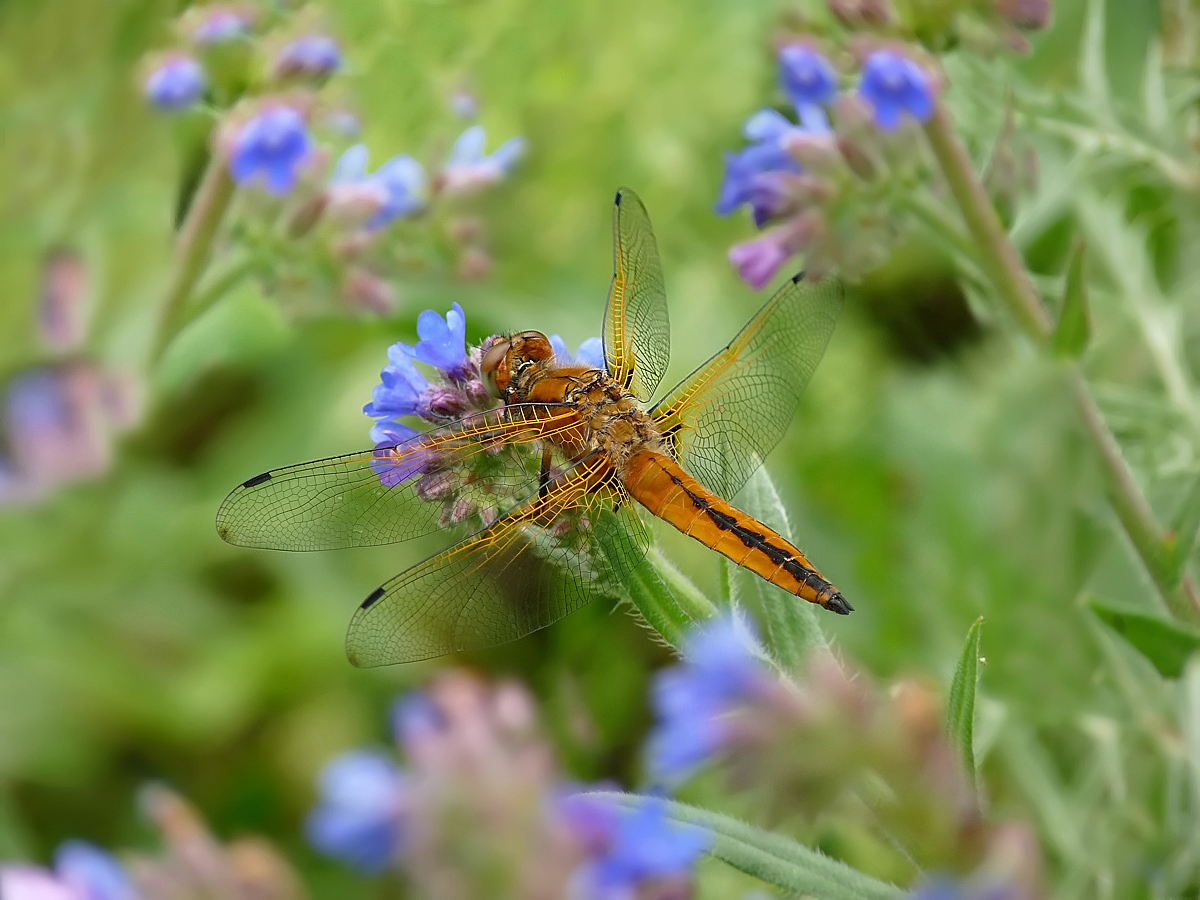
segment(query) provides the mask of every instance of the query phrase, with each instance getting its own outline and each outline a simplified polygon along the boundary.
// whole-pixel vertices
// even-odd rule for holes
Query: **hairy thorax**
[[[611,460],[619,475],[624,475],[626,463],[632,455],[641,450],[666,451],[661,435],[648,413],[636,398],[603,372],[585,367],[556,367],[545,364],[530,367],[519,376],[510,402],[566,403],[577,407],[580,423],[578,428],[554,436],[554,440],[570,458],[576,459],[599,449]]]

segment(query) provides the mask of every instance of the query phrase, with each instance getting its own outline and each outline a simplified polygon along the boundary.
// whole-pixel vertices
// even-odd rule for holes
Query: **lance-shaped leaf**
[[[1197,475],[1193,480],[1172,520],[1167,536],[1167,548],[1173,565],[1176,578],[1181,577],[1188,558],[1195,544],[1200,525],[1200,475]]]
[[[959,749],[966,773],[973,783],[975,774],[975,764],[973,742],[974,711],[978,674],[982,617],[976,619],[969,631],[954,674],[950,690],[947,726],[950,738]]]
[[[1052,339],[1054,353],[1067,358],[1077,358],[1086,347],[1091,333],[1090,313],[1084,275],[1085,245],[1081,242],[1075,242],[1068,270],[1064,298]]]
[[[1177,678],[1183,672],[1189,658],[1200,649],[1200,633],[1159,617],[1091,600],[1089,605],[1093,612],[1107,625],[1119,634],[1152,663],[1159,673],[1168,678]]]
[[[666,801],[667,815],[672,821],[702,829],[713,836],[709,854],[746,873],[791,894],[828,900],[899,900],[905,893],[894,886],[876,879],[781,835],[760,829],[732,817],[674,801]],[[636,794],[598,792],[595,796],[605,797],[622,806],[634,808],[650,799]]]

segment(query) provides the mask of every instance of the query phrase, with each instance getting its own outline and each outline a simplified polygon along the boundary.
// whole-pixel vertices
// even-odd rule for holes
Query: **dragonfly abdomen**
[[[652,513],[686,534],[790,593],[843,615],[853,610],[839,592],[819,573],[799,550],[777,533],[709,491],[668,456],[648,449],[633,454],[625,467],[625,484],[631,495]]]

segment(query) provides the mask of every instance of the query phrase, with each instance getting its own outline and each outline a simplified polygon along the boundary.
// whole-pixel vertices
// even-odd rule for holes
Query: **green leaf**
[[[1076,359],[1086,347],[1091,333],[1090,311],[1084,274],[1085,245],[1078,240],[1074,246],[1068,270],[1064,298],[1052,339],[1053,349],[1058,356]]]
[[[819,611],[816,606],[788,593],[751,572],[722,559],[731,604],[747,607],[758,615],[766,630],[765,638],[769,652],[784,670],[794,670],[810,650],[827,647],[827,642],[819,623]],[[736,499],[738,507],[774,530],[786,539],[792,541],[790,526],[787,515],[777,491],[764,468],[760,467],[738,493]]]
[[[1079,78],[1085,94],[1088,109],[1097,121],[1108,124],[1114,120],[1111,104],[1106,60],[1105,37],[1106,25],[1105,18],[1105,0],[1088,0],[1085,23],[1079,57]]]
[[[974,712],[979,663],[982,617],[978,617],[968,632],[961,655],[954,674],[950,690],[947,727],[951,739],[959,749],[965,770],[973,783],[975,775],[974,741]]]
[[[667,800],[667,818],[678,823],[700,828],[713,837],[709,854],[746,873],[790,893],[830,900],[891,900],[904,897],[904,892],[892,885],[882,882],[781,835],[760,829],[732,817],[678,802]],[[597,792],[595,796],[605,797],[627,808],[633,808],[653,798],[632,794]]]
[[[1121,636],[1151,662],[1161,675],[1168,678],[1177,678],[1182,673],[1189,658],[1200,649],[1200,633],[1159,617],[1090,600],[1088,605],[1102,621]]]
[[[1172,520],[1168,534],[1168,552],[1173,563],[1175,576],[1181,577],[1187,560],[1196,542],[1197,535],[1200,530],[1200,475],[1197,475],[1193,480]]]

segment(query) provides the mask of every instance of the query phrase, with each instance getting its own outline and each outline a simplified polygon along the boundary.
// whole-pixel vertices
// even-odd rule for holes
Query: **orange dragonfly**
[[[668,366],[669,320],[657,248],[646,209],[633,191],[616,194],[614,214],[614,273],[603,326],[605,370],[557,361],[547,337],[533,330],[494,339],[483,348],[479,376],[501,406],[462,418],[392,446],[271,470],[246,481],[228,496],[216,517],[220,537],[236,545],[287,550],[339,549],[399,542],[434,532],[461,518],[454,509],[483,510],[479,528],[456,544],[399,574],[372,592],[353,615],[345,645],[351,663],[363,667],[395,664],[512,641],[568,615],[600,595],[614,596],[648,551],[650,535],[638,506],[792,594],[844,616],[853,608],[795,546],[728,502],[783,435],[835,327],[844,294],[839,281],[805,282],[799,274],[773,296],[732,341],[653,406],[648,403]]]

